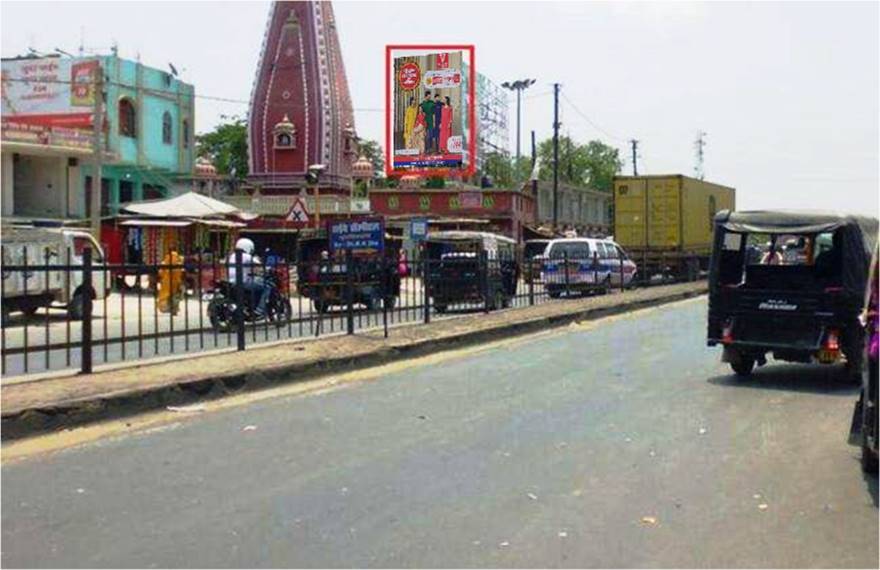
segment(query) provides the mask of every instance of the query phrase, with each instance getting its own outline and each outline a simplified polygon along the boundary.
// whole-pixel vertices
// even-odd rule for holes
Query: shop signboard
[[[73,58],[48,57],[11,59],[2,61],[2,114],[4,119],[13,120],[17,123],[53,127],[90,129],[93,124],[96,74],[101,71],[99,60],[92,58]]]
[[[330,239],[330,248],[332,252],[348,250],[359,253],[376,253],[384,251],[384,220],[380,218],[361,218],[328,222],[328,232]]]

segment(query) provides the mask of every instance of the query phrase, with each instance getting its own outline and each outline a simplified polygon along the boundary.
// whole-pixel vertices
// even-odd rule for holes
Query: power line
[[[594,128],[610,138],[623,143],[627,143],[626,139],[614,135],[604,129],[593,121],[583,112],[563,93],[562,97],[573,109],[577,113]]]
[[[195,94],[178,93],[183,98],[193,98],[245,105],[249,105],[251,101],[220,96],[199,94]],[[47,79],[28,79],[7,77],[2,81],[7,82],[36,83],[55,84],[72,85],[77,83],[69,80]],[[146,87],[139,87],[145,92],[159,96],[167,96],[174,93]],[[129,89],[138,89],[137,87],[113,81],[106,81],[104,85],[113,85]],[[384,112],[383,108],[353,108],[353,111],[362,112]],[[293,107],[305,108],[306,105],[291,103],[285,103],[284,106]]]

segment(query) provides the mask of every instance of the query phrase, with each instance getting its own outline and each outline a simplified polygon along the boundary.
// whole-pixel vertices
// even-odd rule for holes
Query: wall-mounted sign
[[[333,221],[328,223],[328,233],[330,237],[330,245],[331,251],[351,250],[360,253],[372,253],[384,251],[384,222],[382,218],[363,218],[349,220]]]

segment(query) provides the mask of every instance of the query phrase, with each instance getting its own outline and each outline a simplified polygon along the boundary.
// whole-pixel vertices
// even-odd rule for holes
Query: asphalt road
[[[845,444],[856,390],[842,381],[839,369],[772,364],[747,381],[734,380],[714,349],[704,348],[704,299],[614,318],[393,371],[376,380],[349,383],[303,395],[290,395],[174,419],[156,427],[2,465],[2,564],[9,567],[293,567],[878,567],[877,480],[861,475],[857,450]]]

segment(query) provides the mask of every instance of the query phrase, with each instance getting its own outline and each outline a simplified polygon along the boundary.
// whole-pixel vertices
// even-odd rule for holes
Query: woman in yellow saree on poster
[[[404,120],[404,146],[408,149],[413,147],[413,132],[415,125],[417,116],[418,108],[415,103],[415,98],[410,96],[408,107],[406,108]]]

